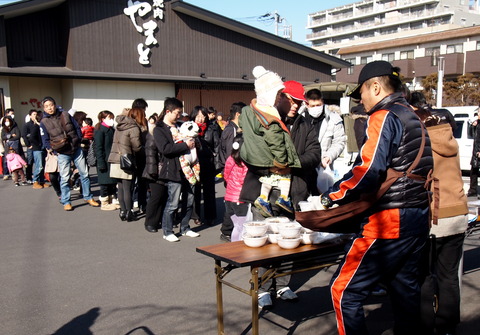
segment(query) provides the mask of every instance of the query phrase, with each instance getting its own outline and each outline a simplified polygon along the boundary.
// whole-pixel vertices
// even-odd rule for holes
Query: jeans
[[[60,202],[64,205],[71,203],[70,196],[70,191],[69,180],[71,169],[71,164],[72,160],[78,171],[80,176],[82,187],[82,192],[84,200],[89,200],[93,198],[90,188],[90,181],[86,162],[83,153],[80,147],[72,154],[58,154],[58,164],[60,176],[61,199]]]
[[[44,182],[44,167],[45,155],[43,150],[34,150],[36,151],[32,151],[33,155],[34,166],[33,177],[33,182],[45,183]],[[27,154],[28,156],[28,151]]]
[[[191,185],[185,179],[180,183],[171,181],[167,182],[167,188],[168,196],[162,220],[162,227],[164,235],[167,236],[173,233],[173,224],[175,213],[179,206],[181,192],[182,194],[182,217],[180,225],[180,233],[184,233],[190,230],[189,223],[192,214],[194,198],[193,190],[193,186]]]

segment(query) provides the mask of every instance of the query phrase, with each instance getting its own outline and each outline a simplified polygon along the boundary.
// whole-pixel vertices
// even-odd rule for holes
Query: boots
[[[138,219],[136,215],[133,211],[134,210],[130,210],[126,212],[126,221],[128,222],[137,221]]]
[[[112,204],[109,203],[109,197],[99,197],[99,199],[101,203],[101,210],[109,211],[116,210],[116,207]]]
[[[108,202],[114,206],[115,206],[115,209],[120,209],[120,205],[117,198],[115,196],[109,195],[108,198]]]
[[[35,181],[32,187],[34,189],[42,189],[45,187],[37,181]]]

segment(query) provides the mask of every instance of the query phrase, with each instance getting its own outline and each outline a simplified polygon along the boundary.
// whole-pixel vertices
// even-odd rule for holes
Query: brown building
[[[349,68],[340,70],[336,76],[337,81],[356,82],[359,74],[365,64],[374,60],[386,60],[401,68],[401,73],[411,89],[422,90],[421,81],[430,74],[438,72],[438,62],[441,57],[444,61],[444,80],[452,80],[467,73],[471,73],[477,76],[480,74],[480,64],[478,60],[480,56],[480,26],[475,26],[419,35],[414,37],[399,38],[394,40],[358,45],[340,48],[337,54],[352,64]]]
[[[252,70],[254,66],[261,65],[280,74],[287,80],[296,80],[306,84],[331,80],[331,70],[349,66],[348,62],[265,32],[181,1],[144,1],[139,4],[133,1],[89,0],[32,0],[0,7],[0,100],[3,108],[11,106],[22,114],[33,108],[40,108],[39,101],[46,95],[53,96],[64,109],[82,110],[94,117],[99,111],[107,109],[117,114],[137,97],[144,97],[150,105],[147,114],[160,111],[165,97],[174,96],[184,101],[187,113],[196,105],[212,106],[227,113],[232,102],[240,101],[249,102],[254,95]]]

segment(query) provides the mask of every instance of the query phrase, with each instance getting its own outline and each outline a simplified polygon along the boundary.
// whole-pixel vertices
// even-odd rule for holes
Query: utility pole
[[[444,57],[438,57],[438,75],[437,86],[436,107],[438,108],[442,108],[443,92],[443,79],[444,75],[445,59]]]

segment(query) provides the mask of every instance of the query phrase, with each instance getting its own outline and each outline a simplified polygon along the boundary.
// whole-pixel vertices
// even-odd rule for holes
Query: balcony
[[[416,76],[415,75],[415,60],[413,59],[405,59],[401,60],[395,60],[392,62],[393,66],[399,67],[401,75],[403,75],[405,79],[411,79]]]
[[[443,54],[439,56],[445,58],[444,76],[456,77],[463,74],[463,63],[464,53],[456,53],[452,54]],[[432,65],[432,57],[430,56],[415,59],[415,77],[425,77],[433,73],[438,73],[438,65]],[[470,65],[475,66],[480,69],[480,64],[478,64],[478,58],[476,58]],[[478,53],[474,57],[479,57],[480,51],[474,51]],[[467,65],[469,62],[467,57],[467,59]],[[466,72],[471,72],[467,70]]]
[[[480,73],[480,61],[479,63],[480,55],[480,50],[476,50],[474,51],[470,51],[466,53],[466,57],[465,72],[468,73]]]

